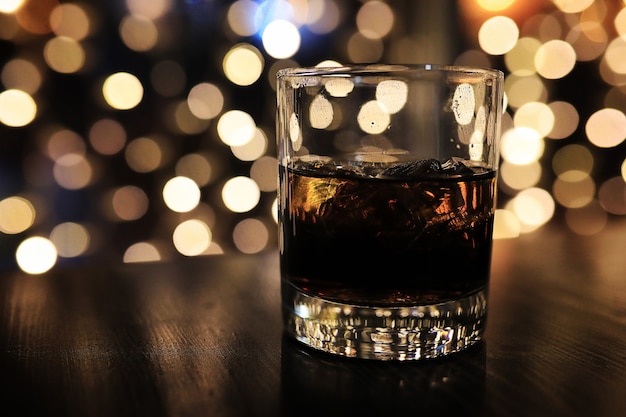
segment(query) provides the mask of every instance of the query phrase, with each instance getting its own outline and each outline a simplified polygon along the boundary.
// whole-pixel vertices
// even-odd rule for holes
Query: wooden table
[[[337,358],[308,351],[282,337],[279,297],[279,275],[276,251],[252,256],[221,256],[187,259],[167,264],[97,265],[58,268],[40,277],[4,270],[0,276],[0,391],[3,416],[116,416],[317,416],[334,415],[369,416],[379,410],[381,416],[455,415],[464,416],[626,416],[626,219],[615,219],[603,233],[592,237],[579,237],[554,224],[532,234],[495,242],[488,328],[485,343],[453,357],[420,363],[383,363]]]

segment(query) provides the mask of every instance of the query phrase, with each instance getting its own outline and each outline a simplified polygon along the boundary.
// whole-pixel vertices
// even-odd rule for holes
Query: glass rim
[[[381,76],[386,75],[390,76],[421,72],[421,73],[436,72],[460,75],[462,74],[497,80],[504,78],[504,72],[498,69],[483,67],[429,64],[378,64],[351,64],[338,66],[318,67],[292,67],[279,69],[276,74],[277,79],[307,77],[359,76]]]

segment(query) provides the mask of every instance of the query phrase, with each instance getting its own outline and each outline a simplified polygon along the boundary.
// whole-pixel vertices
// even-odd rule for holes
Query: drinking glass
[[[491,69],[427,65],[377,65],[335,67],[293,68],[280,70],[277,75],[277,135],[279,170],[278,208],[282,304],[286,334],[313,348],[342,356],[384,360],[414,360],[436,357],[462,350],[482,340],[486,323],[501,116],[503,109],[503,72]]]

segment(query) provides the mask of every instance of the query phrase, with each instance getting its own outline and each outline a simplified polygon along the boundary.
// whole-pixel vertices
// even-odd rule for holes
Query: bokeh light
[[[162,151],[157,141],[148,137],[141,137],[133,140],[126,146],[125,153],[125,157],[128,165],[133,171],[145,173],[156,170],[160,165],[162,161]]]
[[[225,183],[222,189],[222,199],[227,208],[236,213],[242,213],[250,211],[258,204],[260,197],[260,190],[255,181],[248,177],[239,176],[230,179]]]
[[[534,61],[534,57],[541,46],[541,43],[538,39],[529,37],[523,37],[518,40],[513,48],[508,51],[505,56],[505,63],[510,73],[523,77],[532,75],[537,72]]]
[[[337,28],[341,22],[342,12],[336,0],[324,1],[314,0],[309,2],[309,12],[307,22],[307,27],[312,33],[319,34],[328,34],[337,29]]]
[[[276,20],[267,25],[262,36],[264,46],[267,53],[272,57],[278,59],[283,59],[291,57],[297,52],[301,42],[300,34],[296,26],[291,22],[283,20]]]
[[[200,133],[206,130],[209,125],[209,120],[198,118],[192,111],[189,106],[189,100],[181,100],[171,106],[172,111],[170,119],[175,130],[183,134],[192,135]]]
[[[165,15],[170,10],[173,5],[173,0],[125,0],[129,12],[134,15],[138,15],[153,20],[155,20]]]
[[[568,209],[565,214],[565,221],[570,230],[579,235],[590,236],[599,233],[606,227],[608,220],[608,216],[607,212],[603,210],[600,204],[595,200],[587,205],[579,208]]]
[[[394,23],[394,14],[392,9],[387,3],[380,1],[374,0],[365,3],[358,11],[356,17],[356,24],[360,33],[367,38],[379,39],[385,37],[392,30]]]
[[[21,127],[26,125],[33,121],[37,113],[37,105],[30,95],[23,91],[15,89],[9,89],[0,93],[0,122],[12,127]]]
[[[519,29],[513,19],[505,16],[495,16],[485,21],[478,32],[478,41],[482,49],[486,52],[492,55],[502,55],[508,52],[515,47],[519,37]]]
[[[626,35],[626,8],[622,8],[615,16],[614,21],[614,26],[617,32],[620,36]]]
[[[532,162],[538,159],[542,156],[545,147],[544,142],[540,134],[534,129],[526,127],[516,127],[503,133],[501,141],[501,154],[503,159],[513,164],[524,165]]]
[[[139,104],[143,97],[144,90],[142,85],[138,78],[130,73],[121,72],[110,75],[105,81],[103,85],[103,94],[106,101],[109,105],[115,109],[122,110],[132,109]]]
[[[50,40],[46,45],[44,49],[44,56],[49,67],[60,73],[70,74],[78,71],[82,68],[85,61],[85,53],[79,42],[71,38],[63,36],[59,36]]]
[[[540,102],[544,101],[547,94],[545,86],[541,79],[535,74],[521,77],[513,74],[508,77],[505,81],[505,91],[507,95],[509,107],[518,108],[528,102],[533,101]]]
[[[496,240],[500,239],[515,238],[519,237],[521,229],[519,219],[515,214],[508,210],[500,209],[495,211],[493,237]]]
[[[516,112],[513,119],[515,127],[523,127],[530,128],[537,132],[541,137],[545,137],[553,130],[555,123],[555,116],[550,107],[544,103],[536,102],[527,102],[519,107]]]
[[[103,119],[94,123],[89,130],[89,141],[96,152],[105,155],[112,155],[121,151],[124,147],[126,143],[126,132],[123,126],[115,120],[109,119]]]
[[[16,234],[24,232],[33,225],[36,216],[36,212],[31,202],[23,197],[15,196],[11,196],[0,201],[0,232],[7,234]]]
[[[132,185],[121,187],[115,190],[112,196],[112,207],[116,215],[122,220],[130,221],[139,219],[147,212],[149,205],[149,201],[148,197],[142,189]]]
[[[498,11],[505,10],[515,2],[515,0],[477,0],[478,5],[482,8],[487,11]]]
[[[0,12],[5,13],[13,13],[19,9],[23,4],[25,0],[3,0],[0,4]]]
[[[518,191],[534,186],[538,183],[541,178],[542,170],[541,164],[537,161],[532,161],[523,165],[502,161],[500,168],[500,174],[502,182],[508,187]]]
[[[594,181],[590,177],[586,176],[576,180],[567,180],[562,177],[556,179],[553,185],[552,193],[555,199],[561,206],[569,208],[578,208],[585,207],[593,201],[596,190]]]
[[[57,251],[58,256],[67,258],[71,258],[81,256],[88,250],[90,241],[90,235],[86,227],[80,224],[73,222],[64,222],[54,227],[50,234],[50,239]]]
[[[594,0],[553,0],[554,3],[559,9],[565,13],[577,13],[581,12],[591,5]]]
[[[626,115],[622,112],[616,109],[604,108],[591,115],[585,126],[585,131],[590,142],[598,147],[607,148],[614,147],[623,142],[626,138]]]
[[[200,119],[214,119],[222,110],[224,102],[224,98],[219,88],[213,84],[204,82],[196,85],[188,92],[187,103],[191,112]],[[255,82],[258,75],[255,75],[256,78],[249,83]],[[248,85],[244,83],[238,85]],[[236,75],[232,74],[230,75],[233,77]],[[248,80],[252,79],[250,76]]]
[[[258,31],[259,27],[255,18],[258,8],[258,4],[250,0],[238,0],[233,2],[228,9],[227,16],[227,20],[230,28],[237,36],[246,37],[254,35]]]
[[[175,171],[178,176],[186,177],[191,179],[200,186],[208,184],[212,178],[213,168],[210,161],[202,154],[192,153],[184,156],[179,159],[176,165]]]
[[[548,191],[536,187],[532,187],[521,191],[514,197],[508,205],[509,209],[515,214],[520,221],[520,232],[527,233],[535,230],[539,227],[545,224],[551,219],[554,214],[555,208],[555,201]]]
[[[145,17],[138,15],[128,15],[121,21],[119,30],[121,38],[128,48],[132,50],[141,52],[151,50],[157,44],[158,38],[158,29],[153,21]]]
[[[576,62],[576,53],[573,47],[567,42],[560,40],[551,40],[540,46],[535,55],[535,66],[539,74],[548,79],[559,79],[564,77],[572,71]]]
[[[548,104],[554,116],[554,124],[552,130],[547,135],[548,138],[555,139],[564,139],[569,137],[575,132],[578,127],[580,119],[579,113],[572,104],[564,101],[556,101]]]
[[[622,177],[615,176],[608,179],[601,184],[598,193],[599,202],[606,212],[617,215],[626,215],[626,182],[624,182]]]
[[[35,35],[44,35],[49,34],[52,30],[50,23],[50,16],[55,9],[55,8],[59,6],[58,0],[41,0],[37,1],[24,1],[14,11],[16,19],[21,27],[28,32]],[[14,4],[13,0],[9,0],[10,4]],[[9,6],[10,8],[14,6]]]
[[[55,161],[64,156],[70,154],[75,154],[84,157],[87,152],[87,147],[82,137],[77,133],[68,129],[59,129],[50,134],[45,141],[44,148],[44,152],[51,160]]]
[[[278,162],[275,157],[265,156],[256,160],[252,165],[250,169],[250,177],[258,186],[261,191],[266,192],[274,192],[277,188],[278,168]]]
[[[241,86],[247,86],[252,84],[258,80],[261,75],[264,65],[264,59],[261,53],[254,46],[247,44],[242,44],[236,46],[229,50],[224,58],[223,63],[224,73],[229,80],[235,84]]]
[[[148,242],[140,242],[132,245],[125,250],[123,257],[123,262],[126,263],[154,262],[159,261],[162,259],[161,255],[158,249],[155,245]]]
[[[53,176],[57,183],[62,187],[71,190],[75,190],[83,188],[90,184],[92,180],[93,170],[92,164],[82,155],[74,153],[68,153],[55,160],[53,171]]]
[[[256,133],[256,124],[251,116],[246,112],[239,110],[230,110],[225,113],[219,118],[217,126],[218,135],[225,144],[232,146],[240,146],[250,142]]]
[[[41,70],[30,60],[19,58],[15,58],[5,64],[0,75],[0,79],[3,85],[9,89],[20,90],[31,95],[37,92],[41,86],[42,78]]]
[[[592,154],[588,148],[579,144],[570,144],[563,147],[556,151],[552,159],[552,165],[554,172],[558,177],[568,181],[578,181],[591,175],[594,164],[594,159]]]
[[[383,57],[384,49],[384,44],[382,40],[378,38],[372,38],[366,37],[359,32],[356,32],[351,35],[347,45],[348,53],[348,61],[358,63],[377,62]]]
[[[212,238],[212,234],[210,229],[203,221],[193,219],[182,222],[178,225],[174,231],[173,236],[174,247],[182,254],[188,256],[196,256],[201,254],[209,248]]]
[[[269,235],[267,228],[260,220],[252,218],[242,220],[236,225],[233,232],[233,240],[236,246],[241,252],[250,254],[260,252],[268,245]]]
[[[34,236],[26,239],[19,244],[16,251],[16,259],[19,266],[26,273],[35,275],[44,273],[50,270],[57,262],[57,251],[55,246],[49,239],[38,236]]]
[[[77,41],[81,41],[89,35],[91,28],[90,18],[85,10],[81,5],[74,3],[64,3],[59,5],[53,9],[50,15],[50,24],[53,32],[58,36],[65,36]]]
[[[257,128],[251,140],[244,144],[231,146],[231,150],[234,156],[240,160],[245,161],[253,161],[265,154],[268,148],[268,139],[263,130]]]
[[[198,185],[190,178],[182,176],[177,176],[167,181],[163,188],[163,199],[168,208],[169,208],[173,211],[181,213],[190,211],[196,207],[199,204],[201,195]]]

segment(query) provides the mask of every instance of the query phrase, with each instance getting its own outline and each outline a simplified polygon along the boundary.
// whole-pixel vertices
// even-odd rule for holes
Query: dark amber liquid
[[[314,170],[294,170],[281,167],[282,188],[280,192],[281,242],[281,272],[286,285],[290,283],[306,293],[335,301],[364,305],[407,305],[436,303],[460,297],[487,287],[490,267],[495,190],[495,172],[483,170],[464,175],[403,179],[364,177],[345,175],[315,174]]]

